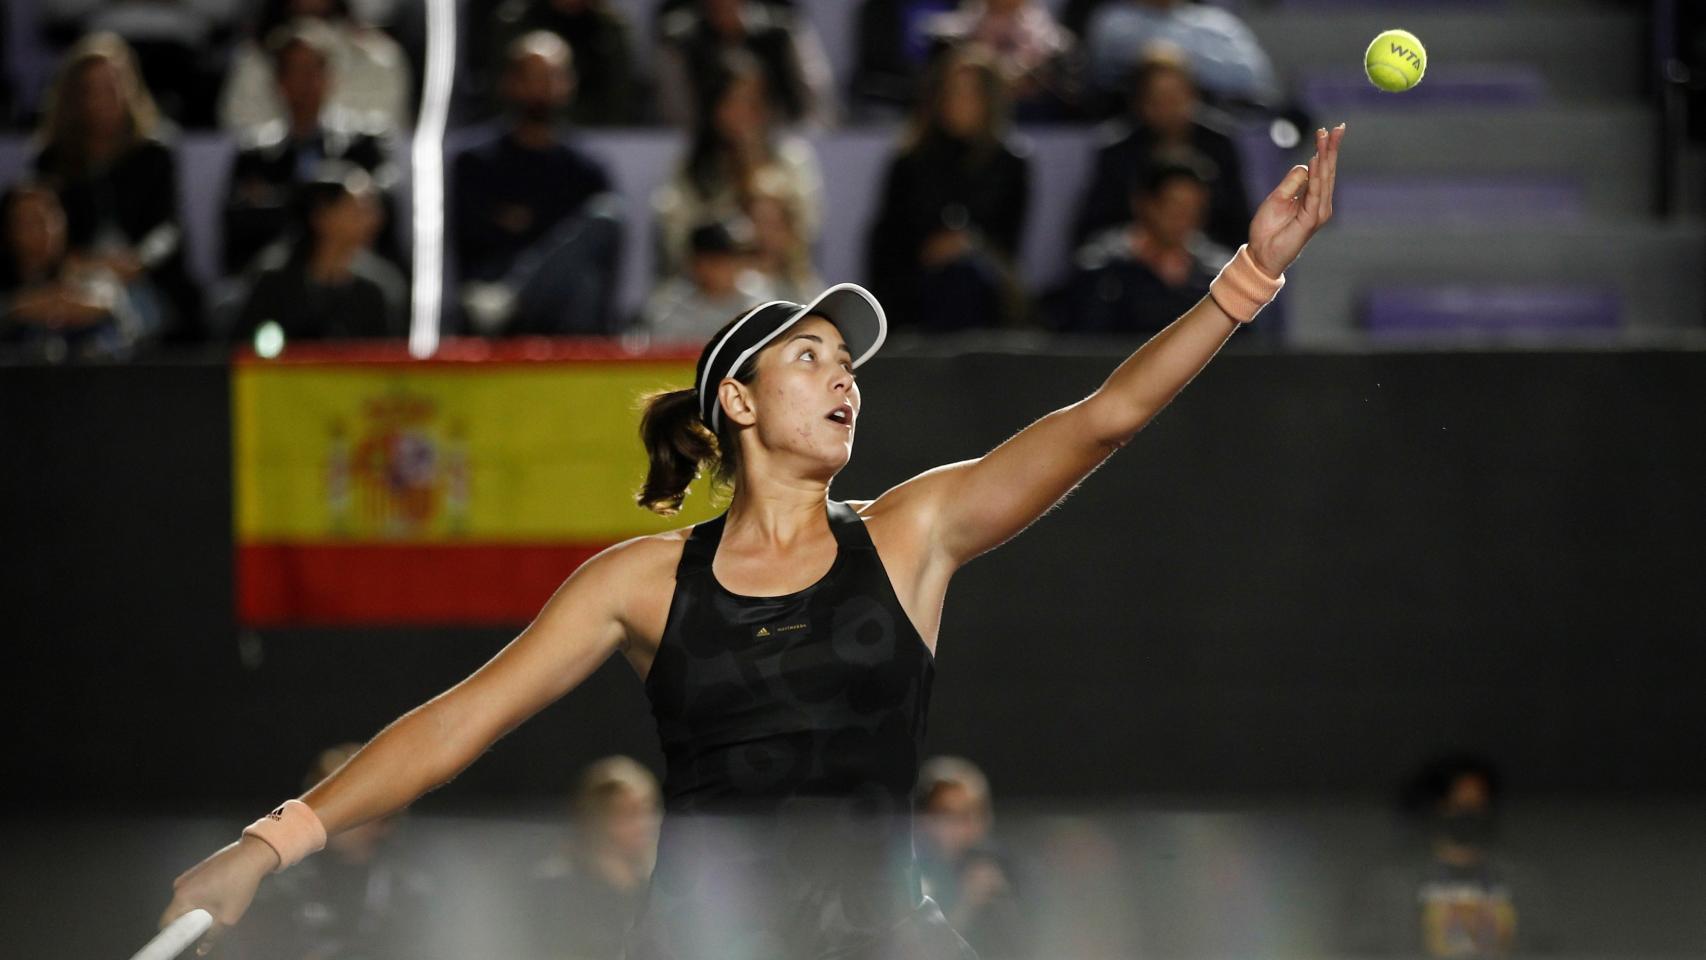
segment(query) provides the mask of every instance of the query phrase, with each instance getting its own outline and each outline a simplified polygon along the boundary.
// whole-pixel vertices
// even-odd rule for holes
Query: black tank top
[[[666,627],[645,685],[666,759],[665,814],[648,902],[626,946],[629,958],[785,958],[895,956],[893,938],[937,944],[934,952],[907,949],[905,956],[966,957],[965,946],[921,895],[912,847],[911,808],[934,669],[932,655],[904,612],[861,519],[850,506],[830,501],[827,514],[839,549],[831,569],[817,583],[790,595],[758,598],[732,594],[717,582],[711,569],[726,517],[698,524],[684,547]],[[940,930],[915,930],[933,914]]]

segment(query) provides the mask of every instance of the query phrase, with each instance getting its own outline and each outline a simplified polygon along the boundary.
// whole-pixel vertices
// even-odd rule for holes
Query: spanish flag
[[[231,365],[237,608],[240,622],[252,626],[460,624],[520,624],[530,621],[561,581],[583,561],[614,542],[709,518],[717,508],[701,479],[678,517],[661,518],[634,505],[647,463],[638,435],[641,398],[650,392],[691,386],[694,356],[678,353],[631,353],[614,341],[447,342],[432,360],[411,360],[401,344],[294,347],[274,360],[243,354]]]

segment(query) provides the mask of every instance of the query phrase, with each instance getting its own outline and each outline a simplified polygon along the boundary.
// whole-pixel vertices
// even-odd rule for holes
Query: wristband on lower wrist
[[[1210,285],[1210,296],[1231,318],[1241,323],[1251,322],[1262,308],[1271,303],[1285,284],[1285,276],[1270,277],[1258,266],[1248,252],[1248,244],[1239,248]]]
[[[327,839],[327,834],[319,818],[307,804],[293,799],[286,801],[273,811],[244,829],[243,834],[263,841],[277,853],[280,862],[273,872],[280,872],[324,847]]]

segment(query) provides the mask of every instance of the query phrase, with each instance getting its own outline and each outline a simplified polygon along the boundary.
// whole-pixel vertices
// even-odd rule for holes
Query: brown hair
[[[81,82],[84,69],[104,61],[115,70],[126,109],[128,124],[126,147],[152,135],[159,121],[156,106],[138,71],[132,50],[117,34],[98,32],[87,36],[73,46],[62,61],[53,85],[47,96],[39,133],[42,146],[53,150],[57,174],[74,176],[84,173],[90,162],[85,141],[86,125],[72,89],[73,85]]]
[[[714,487],[730,488],[739,471],[739,450],[734,427],[727,417],[719,418],[720,428],[714,435],[701,418],[697,391],[692,388],[651,393],[643,397],[640,436],[649,460],[645,482],[635,498],[639,506],[668,517],[678,512],[692,482],[708,468]],[[738,382],[749,385],[756,376],[758,354],[753,354],[731,376]],[[707,343],[706,350],[721,340],[740,317],[727,322]],[[703,370],[707,357],[702,351],[698,369]]]
[[[974,144],[974,151],[980,154],[993,150],[1006,133],[1010,119],[1009,96],[1006,83],[988,47],[975,42],[962,42],[948,47],[935,54],[926,71],[922,90],[901,143],[903,151],[911,151],[931,136],[942,133],[941,111],[949,80],[957,70],[970,70],[978,79],[985,106],[985,123]]]

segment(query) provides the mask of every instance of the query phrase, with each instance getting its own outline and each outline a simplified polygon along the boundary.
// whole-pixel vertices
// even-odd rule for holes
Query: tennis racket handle
[[[213,917],[206,909],[197,908],[184,913],[162,930],[132,956],[131,960],[172,960],[202,937],[212,927]]]

